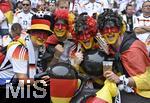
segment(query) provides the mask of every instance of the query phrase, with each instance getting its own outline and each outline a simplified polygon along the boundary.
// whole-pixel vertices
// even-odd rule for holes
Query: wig
[[[122,17],[116,12],[113,12],[113,11],[109,9],[103,12],[103,13],[98,16],[97,25],[98,23],[98,28],[100,31],[101,33],[102,31],[105,27],[112,27],[116,26],[121,30],[124,24],[123,21]]]
[[[86,34],[90,34],[91,36],[95,36],[97,32],[96,24],[96,20],[91,17],[86,14],[88,13],[84,13],[80,14],[78,18],[77,18],[75,22],[75,25],[74,30],[75,28],[74,32],[75,32],[73,36],[77,38],[79,38],[77,37],[83,34],[83,33]]]
[[[68,23],[69,11],[65,9],[56,9],[54,13],[55,17],[55,21],[60,20],[58,19],[65,20],[68,25]]]

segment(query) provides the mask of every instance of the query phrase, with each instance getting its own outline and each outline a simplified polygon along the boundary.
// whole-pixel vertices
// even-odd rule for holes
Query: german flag
[[[76,90],[78,89],[78,85],[76,84],[78,84],[78,80],[76,79],[50,79],[50,89],[51,99],[53,103],[69,103],[69,102],[74,95]]]
[[[0,3],[0,9],[4,14],[7,19],[9,24],[12,24],[13,18],[13,11],[11,10],[11,6],[9,2],[4,2]]]

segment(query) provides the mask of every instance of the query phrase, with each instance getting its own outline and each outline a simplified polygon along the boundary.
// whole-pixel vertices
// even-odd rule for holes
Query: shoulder
[[[102,5],[104,3],[102,2],[94,2],[100,5]]]
[[[124,14],[120,16],[123,18],[126,22],[126,15]]]
[[[28,51],[26,47],[24,45],[17,42],[11,42],[8,46],[8,48],[7,49],[9,54],[11,58],[15,59],[24,60],[28,60]]]
[[[138,48],[142,50],[146,50],[146,46],[142,41],[138,40],[136,40],[131,47],[136,48]]]
[[[35,12],[31,10],[30,13],[32,15],[36,14],[35,13]]]
[[[104,3],[102,2],[95,2],[97,5],[104,6]]]
[[[28,60],[28,52],[27,48],[24,48],[26,47],[22,45],[18,45],[15,49],[12,55],[12,58],[17,59],[24,60]]]
[[[22,10],[18,11],[13,15],[16,16],[22,15]]]
[[[83,6],[87,6],[90,5],[90,2],[86,2],[88,3],[84,3]]]
[[[132,15],[134,16],[132,17],[136,19],[138,17],[136,15]]]
[[[143,14],[142,14],[138,16],[136,17],[140,19],[144,18]]]
[[[83,4],[86,5],[90,4],[90,2],[89,2],[85,3]]]

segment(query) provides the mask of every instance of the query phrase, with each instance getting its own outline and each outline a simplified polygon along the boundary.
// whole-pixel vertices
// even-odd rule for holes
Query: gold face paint
[[[109,43],[107,44],[115,44],[118,39],[120,33],[110,33],[108,34],[104,34],[104,37],[107,42]]]
[[[32,41],[35,46],[39,46],[43,45],[47,38],[48,38],[48,34],[47,33],[42,31],[41,33],[40,31],[38,32],[39,31],[31,33],[31,39]]]
[[[54,26],[54,31],[56,36],[60,38],[66,36],[68,31],[67,28],[67,24],[62,20],[58,20]]]
[[[79,40],[79,43],[86,49],[91,49],[94,43],[94,38],[92,36],[90,39],[86,40]]]
[[[102,33],[105,39],[108,43],[109,44],[115,44],[119,36],[121,31],[120,31],[118,27],[114,26],[115,27],[107,27],[103,29]]]
[[[35,36],[31,36],[31,39],[34,45],[38,46],[43,45],[44,41],[42,39],[38,38]]]

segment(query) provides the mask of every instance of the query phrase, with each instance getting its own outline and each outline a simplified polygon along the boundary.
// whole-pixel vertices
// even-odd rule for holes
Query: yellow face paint
[[[33,43],[35,46],[39,46],[43,45],[44,42],[45,41],[41,39],[36,37],[37,36],[31,36],[31,39]]]
[[[55,35],[58,37],[62,37],[66,36],[67,32],[67,30],[64,30],[54,29]]]
[[[107,44],[115,44],[118,39],[120,33],[110,33],[108,34],[104,34],[104,37],[107,42],[109,43]]]
[[[113,27],[107,27],[103,29],[102,34],[107,42],[109,43],[107,44],[115,44],[121,32],[119,28],[115,26]]]
[[[43,32],[38,31],[36,32],[31,33],[31,39],[33,43],[35,46],[39,46],[43,45],[47,38],[48,38],[48,34],[47,33],[42,31]]]
[[[82,41],[84,40],[79,40],[79,43],[86,49],[91,49],[94,43],[94,38],[92,36],[90,39],[85,41],[86,40]]]
[[[54,26],[54,31],[56,36],[60,38],[66,36],[67,32],[68,32],[67,27],[67,25],[64,20],[58,20]]]

